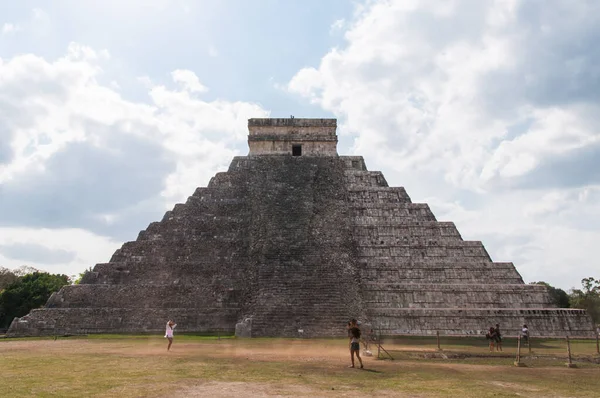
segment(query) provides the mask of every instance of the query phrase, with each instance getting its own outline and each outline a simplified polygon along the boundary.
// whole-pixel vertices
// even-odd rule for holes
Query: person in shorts
[[[166,325],[165,339],[166,338],[167,338],[169,342],[168,341],[168,346],[167,350],[169,351],[172,344],[174,335],[173,330],[176,326],[176,324],[171,320],[169,320]]]
[[[355,354],[360,363],[360,367],[362,370],[363,366],[362,360],[360,356],[360,340],[361,332],[357,324],[356,320],[352,320],[352,326],[350,330],[352,337],[350,343],[351,363],[352,363],[350,367],[353,368],[355,367],[355,362],[354,358]]]
[[[491,328],[490,326],[488,333],[486,334],[486,338],[489,342],[489,350],[491,353],[494,349],[494,346],[497,339],[496,334],[495,328],[492,326]]]

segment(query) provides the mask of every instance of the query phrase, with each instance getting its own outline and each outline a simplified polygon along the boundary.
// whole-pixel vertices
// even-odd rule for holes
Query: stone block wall
[[[414,309],[378,309],[373,312],[373,327],[383,335],[434,335],[439,331],[441,335],[485,335],[489,327],[499,324],[503,335],[516,337],[519,333],[523,324],[527,324],[533,337],[564,337],[568,335],[572,337],[593,337],[590,318],[584,310],[558,309],[523,309],[517,308],[497,309],[464,308],[442,309],[432,309],[416,308]]]
[[[547,288],[535,285],[526,285],[512,263],[494,263],[480,241],[464,241],[452,222],[438,222],[427,205],[413,203],[403,187],[389,187],[383,176],[367,170],[364,160],[358,157],[341,157],[347,166],[346,177],[350,199],[350,208],[353,215],[355,240],[358,250],[361,281],[361,294],[367,320],[384,334],[401,334],[432,335],[439,331],[443,334],[484,334],[488,327],[499,322],[511,332],[517,333],[524,322],[535,329],[538,336],[562,336],[566,333],[582,336],[591,336],[591,321],[584,311],[554,310]]]
[[[175,319],[179,332],[238,331],[245,336],[344,336],[347,319],[354,318],[369,322],[383,334],[482,334],[491,325],[500,323],[505,333],[516,333],[525,322],[536,336],[593,336],[593,324],[584,311],[554,309],[545,286],[526,285],[512,263],[493,262],[480,241],[464,241],[454,223],[438,221],[427,204],[413,203],[403,187],[390,187],[381,172],[368,171],[362,156],[271,156],[235,156],[227,172],[217,173],[210,182],[138,234],[137,240],[123,244],[106,263],[98,263],[79,285],[65,287],[49,299],[45,307],[12,322],[8,336],[96,333],[163,333],[166,320]],[[276,119],[270,122],[252,118],[249,132],[263,138],[269,128],[277,135],[289,137],[301,129],[321,129],[311,137],[335,134],[335,124],[329,121]]]
[[[249,133],[248,137],[249,151],[249,156],[262,155],[291,155],[293,145],[300,145],[302,156],[337,156],[337,140],[336,129],[337,121],[333,119],[299,119],[292,118],[288,119],[249,119],[248,124]]]
[[[151,333],[159,335],[164,335],[167,320],[175,319],[178,325],[175,330],[176,334],[181,333],[191,333],[219,331],[226,332],[234,332],[237,318],[237,311],[231,309],[217,308],[142,308],[138,307],[118,308],[95,307],[80,308],[46,308],[34,310],[25,317],[14,319],[9,329],[8,337],[26,336],[69,335],[119,333]]]

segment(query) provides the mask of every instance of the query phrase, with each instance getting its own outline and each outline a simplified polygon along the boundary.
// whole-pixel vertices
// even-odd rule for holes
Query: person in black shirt
[[[496,346],[496,350],[498,351],[502,351],[502,335],[500,329],[499,324],[496,324],[495,330]]]

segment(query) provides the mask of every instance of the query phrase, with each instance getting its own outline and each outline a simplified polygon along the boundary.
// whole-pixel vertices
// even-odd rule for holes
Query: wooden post
[[[568,357],[568,361],[566,365],[567,367],[572,368],[576,367],[575,364],[572,363],[571,348],[570,341],[568,336],[566,336],[567,348]]]
[[[437,351],[441,351],[440,342],[440,340],[439,331],[436,331],[437,343]]]
[[[597,354],[600,354],[600,341],[599,343],[600,337],[600,333],[596,333],[596,346]]]
[[[523,367],[524,365],[524,364],[520,362],[520,358],[521,342],[521,335],[518,335],[517,338],[517,349],[516,360],[514,363],[515,366],[519,367]]]

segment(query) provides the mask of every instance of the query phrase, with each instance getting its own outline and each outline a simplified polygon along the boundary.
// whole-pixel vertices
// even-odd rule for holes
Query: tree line
[[[580,289],[576,288],[571,289],[568,293],[561,289],[552,286],[545,282],[534,282],[531,284],[536,284],[543,285],[547,287],[552,300],[555,305],[560,308],[564,308],[585,309],[592,319],[595,324],[600,324],[600,279],[596,279],[592,277],[588,277],[581,280],[582,287]]]
[[[62,286],[71,284],[71,278],[66,275],[60,274],[52,274],[38,270],[34,268],[25,266],[15,270],[10,270],[6,268],[0,267],[0,329],[7,329],[15,317],[21,317],[27,314],[33,309],[42,307],[53,293],[59,290]]]

